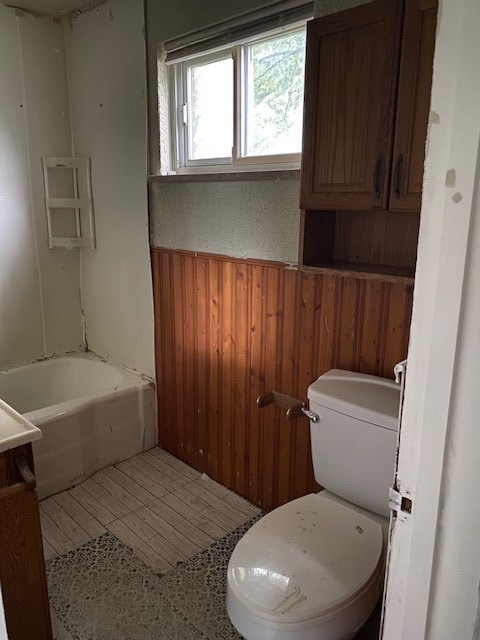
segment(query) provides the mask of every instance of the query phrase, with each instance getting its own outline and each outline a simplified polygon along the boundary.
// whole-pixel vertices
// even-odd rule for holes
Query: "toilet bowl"
[[[276,509],[256,523],[243,537],[234,550],[228,567],[227,609],[230,619],[238,631],[248,640],[347,640],[353,637],[366,620],[380,597],[383,581],[385,537],[382,524],[330,496],[327,492],[305,496]]]
[[[252,526],[237,544],[229,562],[227,581],[227,612],[234,626],[246,640],[349,640],[355,636],[372,612],[381,595],[386,555],[388,524],[388,487],[393,475],[399,398],[399,389],[392,381],[362,374],[334,370],[319,378],[309,389],[310,409],[318,414],[319,421],[311,424],[312,450],[316,481],[324,486],[336,488],[334,493],[327,490],[296,499],[272,511]]]

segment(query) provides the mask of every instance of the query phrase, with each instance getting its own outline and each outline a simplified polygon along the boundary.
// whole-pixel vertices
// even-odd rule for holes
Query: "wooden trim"
[[[344,263],[336,261],[331,263],[326,263],[325,266],[302,266],[300,271],[322,274],[329,274],[341,277],[360,279],[364,279],[401,284],[413,285],[415,280],[412,268],[393,267],[386,265],[367,265],[351,263]]]
[[[223,262],[236,262],[254,266],[264,266],[277,267],[296,268],[296,265],[290,265],[284,262],[263,260],[254,258],[239,258],[220,254],[216,254],[205,252],[198,252],[189,250],[177,249],[154,246],[151,249],[152,254],[157,253],[172,253],[176,255],[189,256],[193,258],[198,258]]]
[[[306,402],[307,386],[319,375],[334,367],[389,377],[393,377],[393,365],[406,357],[408,342],[413,287],[408,284],[334,274],[330,269],[322,273],[287,268],[284,264],[154,248],[152,254],[154,296],[159,434],[160,445],[172,454],[267,510],[319,488],[314,479],[311,457],[309,423],[304,417],[290,423],[281,410],[272,406],[261,410],[256,405],[257,396],[273,389]]]
[[[323,266],[308,266],[290,265],[284,262],[263,260],[251,258],[239,258],[211,253],[167,248],[155,246],[151,248],[152,260],[155,253],[162,253],[166,252],[189,257],[222,262],[233,262],[253,266],[284,268],[294,271],[315,273],[362,279],[371,279],[386,282],[410,285],[414,283],[413,269],[381,265],[368,265],[349,263],[332,262],[331,266],[327,264]]]
[[[2,488],[0,490],[0,500],[7,497],[21,492],[26,490],[26,488],[25,483],[16,483],[8,487]]]
[[[298,263],[300,269],[304,263],[304,247],[305,227],[306,213],[305,209],[300,209],[300,221],[299,234],[298,257]]]

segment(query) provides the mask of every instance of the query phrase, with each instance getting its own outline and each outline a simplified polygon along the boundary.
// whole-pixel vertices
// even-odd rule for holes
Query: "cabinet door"
[[[52,636],[42,542],[42,538],[37,495],[33,489],[29,490],[21,474],[17,471],[20,459],[21,466],[26,460],[28,469],[33,469],[33,462],[30,444],[0,455],[0,581],[7,629],[9,640],[52,640]]]
[[[394,148],[392,177],[390,193],[390,210],[420,212],[424,168],[425,150],[430,103],[434,50],[435,44],[437,5],[436,0],[407,0],[406,4],[405,21],[402,46]]]
[[[390,177],[398,66],[403,14],[403,0],[378,0],[371,3],[315,20],[308,24],[301,192],[301,209],[357,209],[387,208]]]

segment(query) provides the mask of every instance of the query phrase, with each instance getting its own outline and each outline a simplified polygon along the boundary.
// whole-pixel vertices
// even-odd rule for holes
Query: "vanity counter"
[[[42,437],[41,431],[6,403],[0,399],[0,454],[9,450],[32,442]]]

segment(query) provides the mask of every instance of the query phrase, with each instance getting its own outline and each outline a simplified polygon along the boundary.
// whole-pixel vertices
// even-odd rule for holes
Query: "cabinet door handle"
[[[25,486],[25,490],[32,491],[36,488],[36,479],[29,466],[24,456],[20,456],[16,458],[16,465],[17,469],[21,476]]]
[[[381,195],[380,182],[380,177],[383,160],[383,156],[379,156],[376,163],[374,173],[374,191],[375,199],[380,199]]]
[[[395,197],[397,200],[401,198],[400,183],[401,168],[403,161],[403,155],[399,153],[395,167],[393,183]]]

